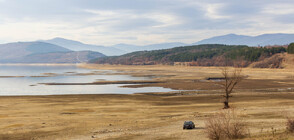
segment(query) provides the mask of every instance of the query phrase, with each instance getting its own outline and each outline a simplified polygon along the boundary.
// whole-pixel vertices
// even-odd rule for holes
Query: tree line
[[[204,44],[202,45],[198,45],[179,47],[168,49],[148,51],[143,51],[135,52],[127,54],[120,56],[99,58],[94,60],[90,61],[91,63],[110,64],[138,65],[168,64],[174,64],[174,62],[192,62],[198,65],[208,66],[213,65],[220,66],[225,65],[224,60],[232,62],[229,64],[233,66],[233,61],[244,61],[247,65],[253,62],[270,57],[271,56],[278,53],[289,52],[294,52],[294,43],[293,46],[289,45],[288,49],[284,47],[250,47],[243,45],[232,45],[210,44]]]

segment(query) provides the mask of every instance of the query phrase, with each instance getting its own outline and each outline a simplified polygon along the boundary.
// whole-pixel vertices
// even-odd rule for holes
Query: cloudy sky
[[[119,43],[124,43],[142,45],[166,42],[177,42],[192,43],[209,37],[231,33],[247,35],[257,35],[267,33],[294,33],[294,0],[190,0],[0,0],[0,43],[16,41],[31,41],[41,39],[50,39],[56,37],[61,37],[81,41],[87,43],[101,45],[111,45]]]

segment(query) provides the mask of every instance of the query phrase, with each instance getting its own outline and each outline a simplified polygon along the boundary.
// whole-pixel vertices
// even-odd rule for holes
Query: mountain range
[[[141,51],[145,51],[156,50],[172,48],[182,46],[184,46],[189,45],[184,43],[178,42],[173,42],[171,43],[166,43],[154,44],[142,46],[127,44],[119,44],[111,46],[111,47],[123,50],[126,52],[131,53],[129,52]]]
[[[58,38],[60,37],[49,40],[40,40],[40,41],[57,45],[74,51],[94,51],[102,53],[108,56],[121,55],[127,53],[126,51],[117,48],[111,47],[105,47],[101,45],[97,45],[85,44],[81,42],[67,39],[61,38]]]
[[[213,37],[196,42],[191,44],[187,44],[179,42],[172,42],[156,44],[146,45],[141,45],[123,44],[123,43],[110,46],[96,45],[85,44],[77,41],[61,38],[56,38],[49,40],[42,40],[45,42],[55,44],[71,50],[77,51],[86,50],[96,51],[104,54],[108,56],[117,56],[132,52],[139,51],[145,51],[154,50],[167,49],[182,46],[194,45],[205,44],[216,44],[235,45],[239,45],[256,46],[279,45],[286,45],[294,41],[294,34],[287,34],[278,33],[274,34],[264,34],[256,36],[248,36],[244,35],[230,34],[219,36]]]
[[[286,34],[279,33],[275,34],[264,34],[256,36],[248,36],[242,35],[230,34],[219,36],[214,37],[206,39],[193,43],[194,45],[205,44],[219,44],[234,45],[238,45],[257,46],[278,45],[286,45],[291,43],[294,42],[294,34]]]
[[[40,40],[32,42],[19,42],[4,44],[0,44],[0,63],[71,63],[86,62],[91,59],[106,56],[118,56],[138,51],[144,51],[159,50],[168,49],[176,47],[185,46],[204,44],[214,44],[237,45],[257,46],[278,45],[285,45],[294,42],[294,34],[284,34],[278,33],[276,34],[266,34],[255,36],[251,36],[231,34],[209,38],[191,44],[187,44],[179,42],[166,43],[146,45],[117,44],[115,45],[109,46],[86,44],[78,41],[61,38],[55,38],[48,40]]]
[[[0,63],[75,63],[86,62],[92,59],[105,56],[105,55],[102,54],[98,52],[88,51],[73,51],[54,44],[47,43],[43,42],[18,42],[14,43],[2,44],[0,46]]]
[[[78,51],[88,50],[95,51],[102,53],[108,56],[117,56],[132,52],[136,51],[151,50],[164,49],[188,45],[183,43],[178,42],[168,43],[154,44],[142,46],[127,44],[118,44],[110,46],[94,45],[89,44],[85,44],[81,42],[67,39],[62,38],[58,38],[60,37],[49,40],[40,40],[40,41],[44,42],[58,45],[71,50]]]

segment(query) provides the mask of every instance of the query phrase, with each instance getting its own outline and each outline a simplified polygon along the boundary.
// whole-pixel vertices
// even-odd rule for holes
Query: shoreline
[[[0,99],[2,97],[45,97],[52,97],[57,96],[55,97],[65,96],[63,97],[72,96],[120,96],[118,95],[127,96],[139,95],[156,96],[209,96],[222,95],[224,91],[220,90],[202,90],[188,91],[182,90],[183,91],[178,90],[180,91],[161,92],[147,92],[139,93],[141,92],[129,94],[111,93],[103,93],[99,94],[95,93],[91,94],[58,94],[38,95],[0,95]],[[293,94],[294,97],[294,92],[293,90],[289,91],[271,91],[271,90],[264,92],[266,91],[261,91],[255,90],[257,91],[252,92],[245,90],[243,91],[237,91],[237,93],[232,93],[235,95],[240,95],[245,96],[253,94],[263,95],[273,95],[278,94],[276,95],[283,94]]]
[[[77,66],[83,63],[0,63],[0,66]]]
[[[134,87],[143,87],[154,86],[171,88],[181,90],[177,92],[161,92],[145,93],[123,94],[75,94],[53,95],[32,95],[0,96],[0,139],[12,140],[19,139],[40,139],[44,140],[59,139],[92,139],[96,140],[105,139],[118,139],[122,138],[133,139],[189,139],[195,137],[204,140],[208,139],[205,132],[205,121],[216,112],[222,110],[223,104],[223,90],[213,81],[202,81],[207,77],[220,77],[220,68],[188,67],[158,66],[87,66],[93,69],[112,70],[117,71],[117,74],[126,74],[136,76],[148,76],[153,75],[152,80],[156,81],[166,81],[163,83],[146,83],[133,86]],[[244,75],[248,75],[247,79],[241,82],[232,95],[230,102],[231,107],[242,113],[242,119],[246,120],[252,136],[271,135],[266,133],[260,134],[261,129],[265,132],[271,132],[273,128],[279,130],[276,132],[283,132],[286,119],[285,113],[294,113],[294,92],[292,88],[294,87],[294,80],[290,71],[280,70],[276,70],[244,69]],[[182,129],[183,122],[189,120],[193,121],[199,129],[195,129],[188,131]],[[291,87],[290,91],[277,89],[286,89]],[[184,90],[200,90],[198,91],[182,91]]]
[[[179,90],[176,92],[187,91],[196,91],[200,90],[205,91],[222,90],[222,88],[217,85],[217,81],[211,81],[207,80],[207,77],[220,77],[220,68],[216,67],[191,67],[158,65],[150,66],[139,66],[117,65],[106,65],[88,64],[82,63],[84,64],[57,64],[57,65],[73,65],[82,68],[96,70],[113,70],[115,75],[128,75],[142,77],[150,77],[152,80],[138,80],[116,81],[99,81],[87,83],[44,83],[40,83],[38,84],[51,85],[97,85],[120,84],[127,84],[121,87],[133,88],[150,87],[157,87],[168,88],[174,90]],[[292,90],[287,89],[293,89],[294,85],[294,79],[290,77],[294,75],[294,71],[291,76],[291,71],[287,71],[279,69],[257,69],[243,69],[243,73],[249,77],[242,81],[239,86],[236,87],[236,90],[240,91],[251,90],[255,92],[261,91],[268,92],[274,91],[291,92]],[[24,64],[25,65],[41,65],[39,66],[47,65],[56,66],[56,64]],[[21,77],[19,76],[7,76],[4,78],[11,77]],[[49,95],[55,95],[54,93]],[[11,64],[14,65],[19,65],[17,64]],[[20,96],[18,95],[12,95],[15,96]],[[271,88],[269,91],[269,87]]]

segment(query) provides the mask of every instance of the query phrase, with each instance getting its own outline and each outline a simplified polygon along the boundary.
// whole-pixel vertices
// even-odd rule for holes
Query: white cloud
[[[182,23],[180,19],[176,16],[171,14],[155,13],[151,13],[151,14],[146,17],[148,17],[161,23],[160,25],[152,26],[156,28],[167,27],[181,24]]]
[[[268,6],[267,4],[263,10],[264,13],[268,14],[279,15],[290,14],[294,14],[294,4],[269,4]]]
[[[115,24],[120,24],[120,21],[124,21],[126,19],[147,19],[152,20],[158,23],[159,24],[151,27],[166,27],[174,25],[180,24],[180,22],[175,15],[158,12],[142,13],[136,13],[136,11],[126,10],[85,10],[85,11],[96,15],[88,19],[91,22],[98,22],[96,21],[105,22],[112,22]]]
[[[294,20],[289,20],[289,16],[294,15],[294,2],[285,0],[282,2],[263,0],[258,1],[254,0],[243,1],[227,0],[229,1],[215,0],[210,1],[202,0],[151,0],[145,1],[127,0],[123,1],[117,0],[101,0],[97,1],[89,0],[62,1],[58,0],[29,0],[25,1],[19,0],[0,0],[0,18],[0,38],[5,41],[0,43],[12,41],[26,41],[52,38],[58,36],[94,44],[103,45],[110,45],[120,43],[128,43],[142,45],[147,44],[167,42],[178,42],[191,43],[208,37],[230,33],[254,35],[265,33],[281,32],[284,33],[294,33]]]
[[[206,15],[208,18],[215,19],[227,19],[231,17],[227,15],[222,15],[218,12],[222,10],[220,9],[224,7],[224,4],[207,4],[202,7],[205,8],[206,12],[205,16]]]

